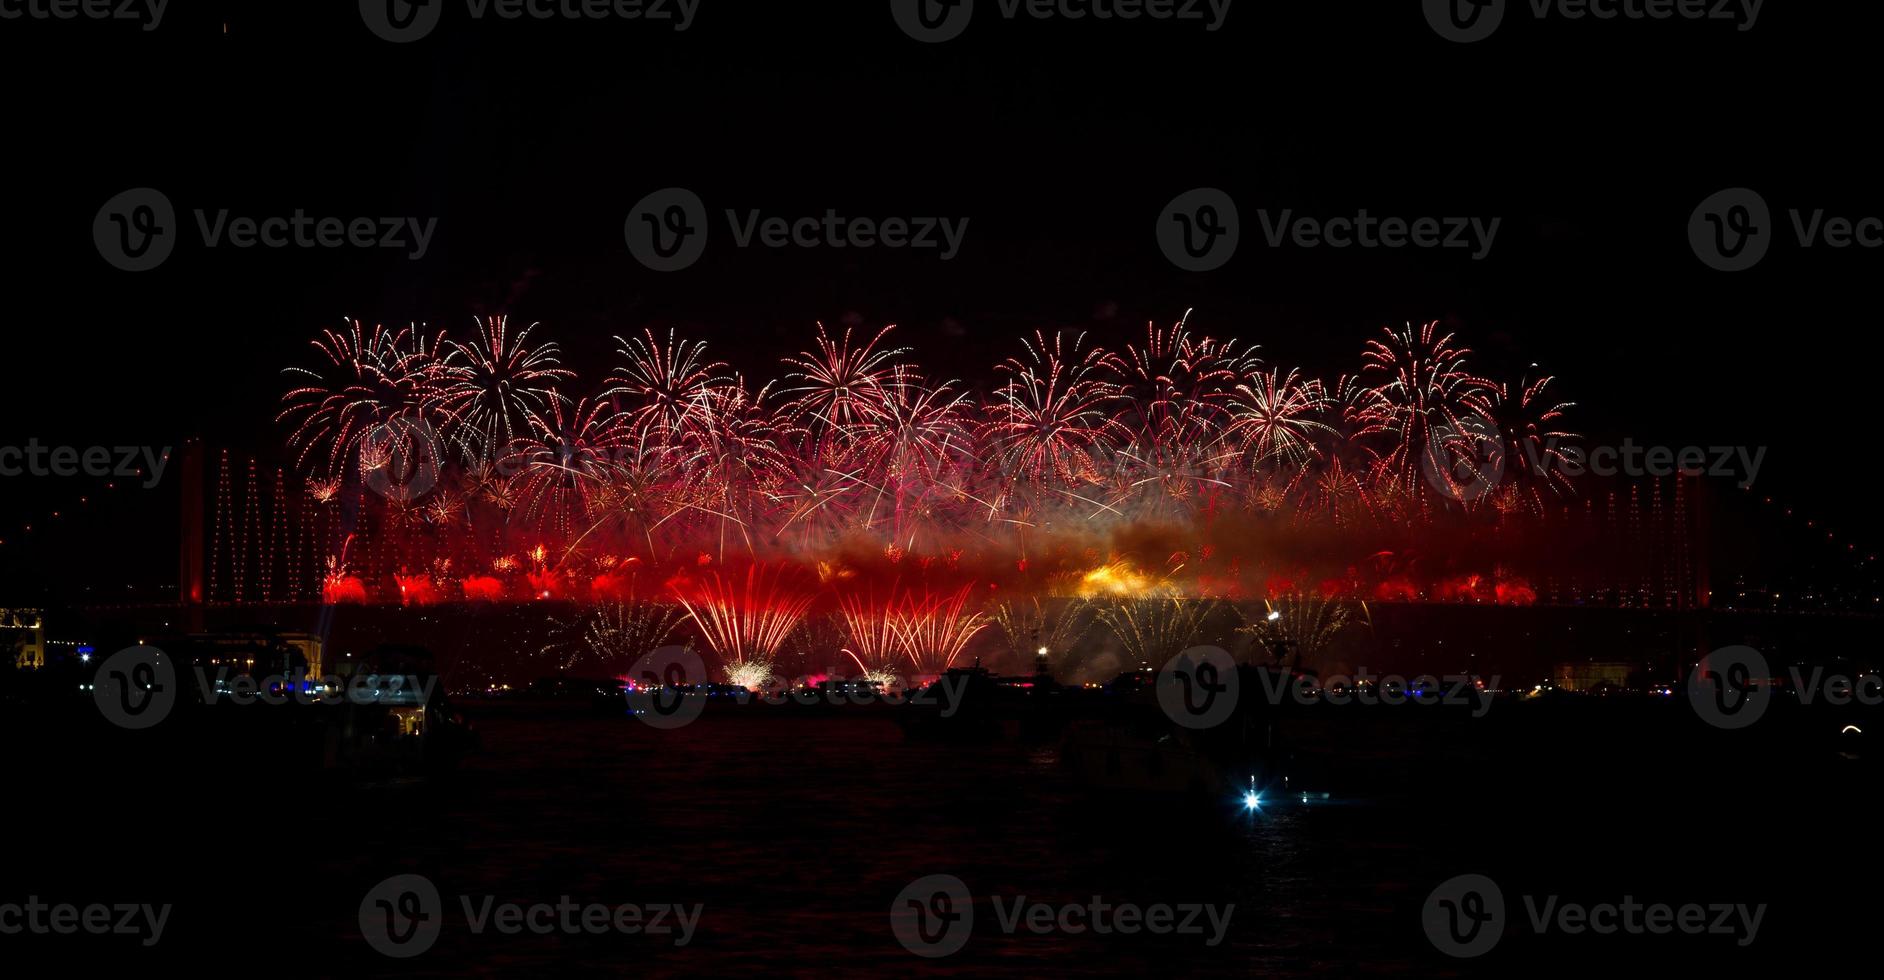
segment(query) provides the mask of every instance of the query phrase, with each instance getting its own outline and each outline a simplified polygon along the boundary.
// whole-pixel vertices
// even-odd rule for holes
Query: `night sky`
[[[1467,46],[1440,39],[1414,4],[1234,4],[1219,32],[1191,23],[1004,20],[989,0],[961,39],[926,46],[900,32],[884,2],[703,4],[686,32],[639,22],[469,22],[455,3],[431,37],[397,46],[370,34],[353,3],[175,3],[154,32],[119,23],[0,20],[0,67],[10,92],[7,383],[0,387],[0,444],[173,445],[190,435],[246,453],[279,454],[281,367],[306,359],[308,338],[347,317],[463,330],[477,314],[541,321],[589,386],[600,389],[616,335],[676,325],[755,378],[810,341],[815,324],[893,324],[924,365],[982,386],[1024,331],[1085,326],[1111,347],[1192,309],[1195,330],[1258,342],[1271,360],[1327,376],[1358,369],[1360,345],[1389,323],[1445,319],[1492,370],[1539,362],[1579,404],[1573,426],[1594,438],[1668,444],[1769,446],[1761,487],[1876,540],[1866,435],[1872,427],[1876,249],[1799,248],[1787,229],[1756,269],[1726,275],[1703,266],[1687,242],[1687,219],[1704,197],[1729,186],[1758,189],[1782,224],[1790,207],[1855,218],[1884,213],[1856,94],[1870,89],[1878,13],[1870,8],[1766,4],[1756,23],[1539,20],[1515,3],[1495,37]],[[423,261],[395,251],[203,248],[192,210],[438,218]],[[940,262],[934,251],[733,248],[724,210],[780,215],[947,216],[971,220],[960,256]],[[1485,260],[1452,250],[1269,247],[1257,214],[1287,208],[1312,216],[1472,216],[1503,219]],[[123,273],[100,259],[89,230],[101,203],[139,185],[163,190],[188,228],[174,255],[152,272]],[[704,258],[685,272],[654,273],[637,264],[624,245],[623,218],[642,195],[672,185],[698,192],[715,223]],[[1152,227],[1166,200],[1200,185],[1225,189],[1241,208],[1242,245],[1226,267],[1182,273],[1159,252]],[[0,492],[0,530],[85,491],[82,480],[8,478]],[[7,582],[31,577],[17,550],[0,549]]]

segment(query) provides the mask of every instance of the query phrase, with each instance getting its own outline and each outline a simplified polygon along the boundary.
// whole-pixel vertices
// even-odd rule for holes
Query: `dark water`
[[[7,950],[114,965],[162,964],[215,973],[263,969],[300,975],[813,972],[990,975],[1312,975],[1576,972],[1650,959],[1701,968],[1827,963],[1868,934],[1877,861],[1873,770],[1865,763],[1788,745],[1721,740],[1641,709],[1509,710],[1475,719],[1433,713],[1334,717],[1295,726],[1298,777],[1317,787],[1312,800],[1271,791],[1255,815],[1225,801],[1094,792],[1060,765],[1057,741],[913,741],[880,712],[808,718],[735,711],[668,732],[569,705],[474,706],[484,750],[449,777],[348,783],[276,765],[240,744],[207,749],[111,732],[59,746],[17,730],[16,805],[3,900],[174,902],[166,937],[150,950],[125,937],[3,936]],[[1759,934],[1744,948],[1733,936],[1538,935],[1525,920],[1524,895],[1561,901],[1767,904]],[[491,895],[497,902],[702,903],[697,931],[684,947],[667,935],[473,935],[457,899]],[[1018,897],[1057,905],[1234,905],[1221,943],[1200,935],[1003,932],[995,914]],[[446,919],[435,947],[409,962],[386,959],[360,938],[359,903],[376,882],[396,873],[422,873],[439,887]],[[1422,905],[1437,883],[1467,871],[1492,876],[1511,908],[1503,940],[1480,960],[1441,957],[1422,928]],[[930,961],[906,952],[891,932],[891,903],[917,877],[955,874],[974,895],[975,927],[960,953]]]

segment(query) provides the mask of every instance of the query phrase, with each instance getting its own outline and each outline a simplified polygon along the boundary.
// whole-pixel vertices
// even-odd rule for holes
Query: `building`
[[[16,667],[20,669],[39,669],[45,666],[45,640],[42,614],[39,609],[0,608],[0,647],[14,651]]]

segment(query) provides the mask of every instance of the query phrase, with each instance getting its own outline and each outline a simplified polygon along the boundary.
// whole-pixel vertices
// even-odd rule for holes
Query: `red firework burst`
[[[493,462],[517,438],[527,433],[527,417],[547,411],[557,385],[575,380],[575,372],[559,367],[558,348],[552,341],[531,347],[528,340],[537,323],[511,335],[506,316],[495,316],[475,321],[476,333],[469,343],[448,342],[432,407],[451,422],[452,436],[469,456]]]

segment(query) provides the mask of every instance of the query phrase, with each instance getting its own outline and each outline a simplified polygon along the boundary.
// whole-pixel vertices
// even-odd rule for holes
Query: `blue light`
[[[1257,809],[1259,805],[1259,796],[1255,791],[1251,790],[1246,792],[1243,797],[1243,802],[1246,809],[1253,810]]]

